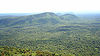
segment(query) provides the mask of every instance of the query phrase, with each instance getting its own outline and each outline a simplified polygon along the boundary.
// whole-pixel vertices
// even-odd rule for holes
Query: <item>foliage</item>
[[[76,16],[73,15],[68,15],[58,16],[53,13],[43,13],[41,14],[33,15],[17,17],[8,17],[1,19],[0,20],[0,51],[0,55],[5,56],[3,55],[10,56],[99,56],[100,54],[100,21],[96,21],[100,19],[93,18],[95,19],[86,19],[78,18],[78,20]],[[69,20],[69,18],[73,19],[71,20]],[[75,17],[75,21],[74,18],[74,16]],[[73,16],[71,17],[69,16]],[[64,16],[64,20],[63,18]]]

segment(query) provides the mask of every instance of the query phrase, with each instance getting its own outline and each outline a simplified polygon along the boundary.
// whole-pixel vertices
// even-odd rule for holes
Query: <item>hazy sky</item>
[[[29,13],[32,12],[30,13],[37,12],[96,12],[100,11],[100,0],[0,0],[0,13]]]

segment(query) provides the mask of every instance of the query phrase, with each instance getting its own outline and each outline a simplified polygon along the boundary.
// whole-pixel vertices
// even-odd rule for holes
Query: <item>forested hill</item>
[[[66,18],[66,21],[76,19],[78,19],[78,17],[74,15],[68,14],[64,14],[66,15],[59,16],[54,13],[50,12],[44,12],[46,13],[42,13],[33,15],[24,16],[16,17],[5,17],[0,19],[0,27],[3,26],[8,26],[6,27],[10,26],[21,25],[37,25],[48,24],[52,24],[65,23],[63,22]]]

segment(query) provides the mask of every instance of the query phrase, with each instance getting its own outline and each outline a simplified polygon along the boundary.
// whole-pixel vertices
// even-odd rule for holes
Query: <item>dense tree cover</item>
[[[74,56],[76,55],[69,54],[65,55],[67,54],[59,54],[50,52],[46,50],[44,51],[36,50],[38,51],[32,51],[31,49],[23,48],[24,49],[20,48],[11,47],[5,46],[7,47],[0,47],[0,56],[63,56],[61,55],[66,56]]]
[[[68,14],[62,16],[58,16],[53,13],[42,13],[44,14],[39,14],[35,15],[20,17],[11,17],[3,19],[0,20],[0,47],[0,55],[16,56],[16,55],[23,56],[99,56],[100,54],[100,21],[96,21],[99,19],[84,19],[76,17],[76,16]],[[71,19],[73,20],[69,20],[69,18]],[[75,17],[75,19],[73,18]],[[6,19],[6,23],[5,21]]]

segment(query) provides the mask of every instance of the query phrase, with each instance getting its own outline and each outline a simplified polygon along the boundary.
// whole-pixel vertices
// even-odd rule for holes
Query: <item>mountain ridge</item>
[[[67,19],[66,22],[68,19],[72,19],[73,17],[73,19],[77,17],[77,16],[71,14],[67,14],[60,16],[59,16],[52,12],[45,12],[43,13],[37,14],[25,16],[15,17],[9,17],[2,19],[0,19],[0,25],[3,26],[8,26],[21,25],[38,25],[51,24],[57,24],[62,22],[60,21],[64,20],[61,18],[66,17],[63,19]]]

